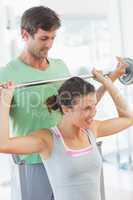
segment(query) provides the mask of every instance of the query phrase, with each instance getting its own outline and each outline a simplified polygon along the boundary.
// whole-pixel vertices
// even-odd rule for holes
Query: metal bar
[[[105,200],[106,199],[105,196],[105,186],[104,179],[104,175],[103,162],[102,165],[102,169],[100,179],[100,200]],[[102,141],[98,141],[100,142],[97,142],[97,145],[102,158],[102,162],[103,161],[102,150]]]
[[[63,82],[69,79],[70,78],[74,77],[75,76],[68,76],[70,77],[66,77],[61,79],[61,78],[50,80],[40,80],[28,82],[24,82],[17,84],[15,88],[24,88],[28,87],[41,85],[50,84],[54,83]],[[90,75],[85,75],[77,76],[83,79],[95,78],[94,77],[91,73]],[[111,74],[108,72],[109,73],[104,73],[104,76],[107,75]],[[3,87],[3,84],[0,84],[0,87]]]

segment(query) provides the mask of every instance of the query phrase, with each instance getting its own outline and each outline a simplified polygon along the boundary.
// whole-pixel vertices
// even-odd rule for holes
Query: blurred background
[[[121,56],[133,58],[133,27],[131,23],[133,18],[133,11],[132,13],[133,4],[132,0],[86,0],[82,1],[80,0],[76,1],[64,0],[22,0],[24,1],[16,0],[12,1],[8,0],[0,0],[0,17],[1,21],[0,26],[0,67],[4,66],[11,59],[19,54],[23,47],[23,42],[20,35],[20,19],[23,12],[27,9],[33,6],[42,5],[47,6],[55,10],[60,16],[62,20],[62,25],[55,40],[54,45],[50,52],[49,56],[55,58],[61,58],[66,62],[72,75],[80,75],[89,73],[93,67],[104,70],[113,70],[116,66],[116,56]],[[129,200],[133,200],[133,128],[131,128],[117,135],[106,138],[102,138],[102,151],[104,162],[104,172],[105,196],[106,200],[124,199]],[[10,182],[12,164],[10,156],[1,154],[0,157],[0,200],[10,200],[10,190],[11,180]],[[115,116],[116,112],[113,106],[113,104],[108,95],[105,96],[98,106],[98,111],[97,118],[109,118]],[[133,85],[128,86],[124,86],[117,82],[116,83],[121,92],[126,98],[129,104],[133,107]],[[98,86],[92,79],[91,81],[98,87]]]

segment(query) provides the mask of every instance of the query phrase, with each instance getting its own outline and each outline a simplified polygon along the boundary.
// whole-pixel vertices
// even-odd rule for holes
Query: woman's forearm
[[[119,116],[122,117],[129,117],[133,118],[133,112],[126,102],[124,98],[120,93],[119,91],[114,85],[111,80],[110,81],[108,77],[107,79],[104,80],[103,83],[104,86],[109,93],[112,98],[114,102]]]
[[[7,141],[8,141],[9,137],[9,117],[10,107],[5,103],[7,102],[1,101],[0,102],[0,145],[1,145]]]
[[[9,139],[9,115],[11,104],[12,99],[13,95],[14,88],[14,84],[10,82],[9,82],[6,84],[2,86],[4,87],[0,88],[0,145],[3,145],[7,143]]]
[[[106,91],[106,87],[104,85],[100,86],[97,90],[97,94],[96,92],[97,98],[97,104],[99,102],[104,95]],[[117,80],[120,76],[120,73],[119,75],[117,68],[116,70],[108,75],[109,77],[112,81],[113,82]]]
[[[44,151],[46,150],[47,152],[47,146],[45,140],[43,139],[45,132],[44,130],[39,130],[34,132],[29,135],[21,137],[14,137],[10,138],[9,129],[9,114],[10,108],[2,103],[0,101],[0,153],[9,153],[22,154],[39,153],[44,150]]]
[[[10,138],[9,117],[10,108],[13,95],[13,91],[14,89],[12,86],[14,85],[9,82],[4,87],[0,89],[0,153],[9,153],[22,154],[39,153],[45,149],[43,148],[45,148],[47,152],[47,146],[45,139],[43,139],[45,132],[44,130],[39,130],[34,132],[29,135],[21,137],[16,137]],[[11,84],[11,88],[10,86]]]
[[[117,57],[117,59],[118,63],[116,68],[113,72],[108,75],[109,77],[112,81],[113,82],[115,81],[121,76],[125,73],[125,70],[128,65],[129,64],[125,63],[124,59],[119,57]],[[98,88],[97,93],[97,102],[99,102],[105,93],[106,91],[106,89],[103,84],[102,86]]]

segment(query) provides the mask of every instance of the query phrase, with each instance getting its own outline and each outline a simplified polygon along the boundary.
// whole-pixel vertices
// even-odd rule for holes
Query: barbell
[[[133,83],[133,59],[129,58],[124,58],[125,63],[129,64],[128,65],[128,66],[125,71],[125,74],[120,77],[119,80],[122,84],[127,85],[129,85]]]
[[[15,88],[24,88],[29,87],[42,85],[54,83],[58,83],[63,82],[72,77],[73,76],[69,76],[69,77],[54,79],[50,80],[38,80],[36,81],[24,82],[17,84]],[[129,64],[128,65],[128,66],[125,71],[125,74],[120,77],[119,80],[122,84],[127,85],[129,85],[133,83],[133,59],[129,58],[124,58],[125,63]],[[93,78],[95,77],[91,74],[87,74],[89,75],[83,75],[79,76],[80,78],[85,79]],[[106,75],[108,75],[113,72],[106,72],[108,73],[103,73],[104,77]],[[2,87],[2,84],[0,84],[0,87]]]

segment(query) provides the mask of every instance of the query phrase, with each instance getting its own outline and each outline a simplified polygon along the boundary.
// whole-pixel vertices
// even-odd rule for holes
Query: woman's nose
[[[94,108],[91,113],[91,115],[93,118],[96,114],[96,108]]]

